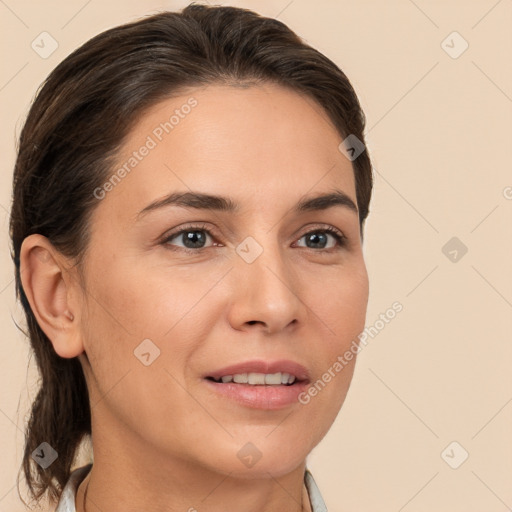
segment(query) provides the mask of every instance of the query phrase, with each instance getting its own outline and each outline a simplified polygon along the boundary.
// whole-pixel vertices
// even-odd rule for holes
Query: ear
[[[23,288],[33,313],[40,327],[50,340],[56,353],[63,358],[69,358],[76,357],[84,351],[80,328],[79,277],[74,275],[72,266],[67,264],[66,258],[56,249],[46,237],[35,233],[25,238],[21,246],[20,263],[20,277]]]

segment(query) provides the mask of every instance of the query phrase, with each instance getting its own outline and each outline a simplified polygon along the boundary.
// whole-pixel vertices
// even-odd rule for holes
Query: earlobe
[[[76,357],[84,351],[77,315],[78,311],[78,304],[72,303],[72,298],[78,295],[73,292],[76,287],[66,265],[66,258],[60,254],[46,237],[37,234],[26,237],[21,245],[20,264],[20,277],[23,288],[33,313],[40,327],[50,340],[56,353],[60,356],[66,358]]]

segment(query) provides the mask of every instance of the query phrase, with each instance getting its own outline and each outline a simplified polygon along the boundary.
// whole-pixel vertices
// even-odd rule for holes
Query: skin
[[[342,139],[320,106],[307,97],[275,84],[244,87],[212,85],[160,102],[137,121],[118,156],[119,166],[144,143],[155,127],[193,96],[199,103],[137,166],[98,203],[91,218],[91,239],[86,253],[82,282],[76,268],[40,234],[25,238],[22,249],[22,282],[37,320],[61,357],[80,357],[91,398],[94,465],[76,497],[77,512],[83,512],[83,491],[88,486],[86,512],[147,509],[149,499],[153,511],[263,512],[309,510],[303,482],[306,457],[329,430],[343,403],[352,378],[355,358],[305,406],[297,402],[277,410],[253,409],[211,392],[202,377],[209,371],[250,359],[292,359],[309,368],[313,383],[324,374],[364,328],[368,294],[368,277],[364,261],[357,213],[340,205],[318,212],[292,213],[293,206],[303,197],[340,190],[357,203],[352,163],[337,149]],[[173,192],[190,190],[228,196],[242,205],[239,213],[206,211],[167,206],[136,219],[146,205]],[[203,224],[212,231],[202,251],[187,254],[182,236],[161,240],[189,223]],[[323,247],[307,246],[309,231],[320,232],[331,225],[348,239],[341,248],[329,233]],[[248,236],[252,236],[264,250],[250,265],[234,250]],[[133,353],[143,339],[151,339],[161,354],[147,367]],[[263,455],[250,469],[236,455],[250,441]]]

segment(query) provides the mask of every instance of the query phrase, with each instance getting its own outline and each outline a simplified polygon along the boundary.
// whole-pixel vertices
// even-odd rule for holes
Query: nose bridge
[[[287,255],[283,253],[282,249],[277,238],[275,230],[271,230],[267,233],[263,229],[253,236],[249,235],[236,247],[236,252],[240,261],[236,262],[241,268],[243,273],[248,275],[252,281],[254,278],[259,285],[258,288],[262,288],[267,287],[268,281],[281,283],[284,287],[283,280],[289,287],[294,285],[286,282],[292,278],[286,274],[289,267],[286,262]]]
[[[266,324],[271,331],[281,328],[298,319],[302,305],[298,295],[298,287],[300,283],[295,278],[292,269],[286,260],[287,256],[285,251],[280,246],[274,230],[267,232],[261,230],[253,236],[247,236],[236,248],[236,253],[234,278],[238,286],[237,300],[234,306],[234,316],[236,323],[259,322]]]

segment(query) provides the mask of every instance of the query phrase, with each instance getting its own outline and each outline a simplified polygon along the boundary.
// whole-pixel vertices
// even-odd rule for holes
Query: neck
[[[312,512],[304,482],[305,461],[287,474],[277,477],[268,472],[251,478],[234,476],[232,472],[226,475],[184,460],[173,460],[169,457],[119,441],[109,440],[110,445],[93,438],[94,462],[90,472],[79,487],[76,497],[76,512],[98,512],[104,510],[134,512],[148,508],[148,500],[154,512],[169,512],[179,510],[194,512],[206,509],[210,512],[225,512],[227,502],[231,509],[247,512],[267,512],[278,510],[285,512]],[[123,445],[130,446],[130,450],[123,449]],[[102,450],[102,446],[108,446],[108,450]]]
[[[109,481],[104,479],[97,469],[92,470],[80,485],[76,495],[76,512],[97,512],[103,510],[122,510],[126,512],[140,510],[140,506],[135,506],[134,502],[147,504],[148,496],[152,496],[152,507],[155,512],[169,512],[177,510],[187,510],[187,512],[196,512],[200,510],[194,507],[182,508],[188,504],[193,503],[200,508],[208,498],[209,506],[208,510],[212,512],[225,511],[226,503],[234,504],[239,503],[236,508],[242,507],[249,512],[258,511],[265,512],[278,509],[284,512],[312,512],[307,491],[302,482],[301,491],[294,496],[282,487],[282,496],[274,494],[273,499],[270,490],[261,486],[253,486],[251,494],[246,487],[242,489],[238,488],[238,493],[232,492],[239,483],[234,480],[228,485],[215,498],[210,495],[216,490],[214,486],[202,499],[171,493],[167,489],[165,493],[166,499],[157,499],[152,491],[148,489],[143,496],[136,497],[133,493],[122,491],[116,492],[110,488],[106,490],[103,486],[97,486],[97,475],[105,484]],[[277,481],[279,486],[283,485],[281,480]],[[224,479],[218,486],[226,484]],[[94,482],[89,493],[91,480]]]

